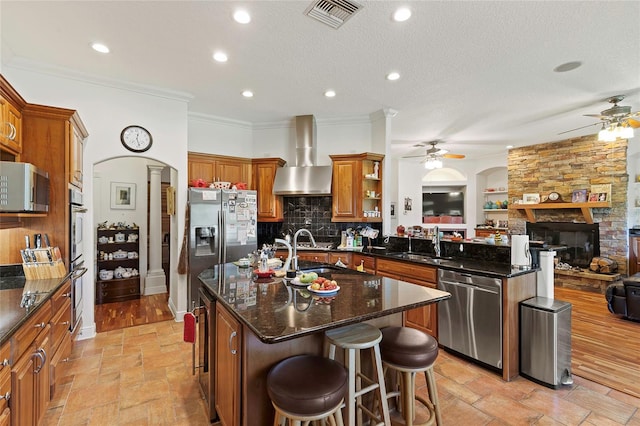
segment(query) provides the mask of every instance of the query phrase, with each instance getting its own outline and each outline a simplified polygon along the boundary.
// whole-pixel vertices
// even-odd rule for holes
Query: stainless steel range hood
[[[332,166],[316,166],[316,127],[314,115],[295,116],[296,132],[296,166],[277,168],[273,192],[277,195],[299,195],[314,196],[331,195]]]

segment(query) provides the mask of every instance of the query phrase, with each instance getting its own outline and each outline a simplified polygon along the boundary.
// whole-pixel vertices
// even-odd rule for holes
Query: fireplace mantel
[[[527,220],[532,223],[536,223],[535,211],[545,209],[580,209],[585,219],[586,223],[590,224],[594,223],[592,211],[592,208],[610,208],[612,203],[605,201],[598,201],[600,202],[566,203],[550,203],[528,204],[514,204],[509,207],[512,209],[524,211],[527,217]]]

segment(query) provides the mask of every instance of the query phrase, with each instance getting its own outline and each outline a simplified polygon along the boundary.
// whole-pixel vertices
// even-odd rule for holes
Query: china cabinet
[[[101,229],[97,230],[97,265],[96,288],[96,304],[132,300],[140,297],[139,254],[139,228],[115,228]]]
[[[332,188],[332,222],[348,222],[352,221],[369,222],[382,222],[383,180],[383,165],[384,155],[371,153],[361,153],[363,154],[331,155],[333,165]]]

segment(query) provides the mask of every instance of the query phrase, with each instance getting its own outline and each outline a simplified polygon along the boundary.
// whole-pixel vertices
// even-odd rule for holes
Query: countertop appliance
[[[521,338],[520,371],[522,375],[536,382],[555,389],[573,383],[571,371],[571,303],[543,297],[536,297],[520,302],[520,334]]]
[[[191,308],[198,306],[198,290],[200,286],[198,275],[204,270],[218,264],[223,264],[245,257],[257,249],[257,192],[252,190],[243,190],[239,191],[218,189],[196,188],[190,188],[188,196],[189,208],[189,281],[188,290],[189,304]]]
[[[502,369],[502,287],[500,279],[440,269],[438,275],[438,289],[451,293],[451,298],[439,303],[438,310],[438,329],[439,343],[444,347],[471,358],[497,369]]]
[[[49,208],[49,201],[50,183],[48,173],[29,163],[14,162],[6,161],[0,161],[0,212],[8,213],[11,212],[26,212],[41,213],[48,212]]]

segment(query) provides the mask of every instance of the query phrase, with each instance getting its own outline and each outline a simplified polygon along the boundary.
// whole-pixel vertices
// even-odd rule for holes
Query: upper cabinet
[[[333,166],[332,191],[332,222],[350,222],[354,221],[369,222],[382,222],[382,197],[383,179],[382,175],[384,155],[371,153],[361,153],[363,154],[331,155]]]
[[[283,211],[283,197],[272,194],[276,172],[279,167],[283,167],[286,162],[280,158],[262,158],[252,160],[252,188],[257,191],[257,215],[258,221],[265,222],[280,222],[284,220]]]
[[[12,155],[19,156],[22,152],[22,113],[21,111],[25,104],[25,102],[21,97],[0,74],[0,149],[6,151]]]
[[[219,181],[234,183],[242,182],[247,183],[250,188],[251,181],[251,160],[246,158],[189,152],[188,155],[188,178],[189,182],[199,179],[202,179],[208,183]]]
[[[69,168],[68,169],[69,183],[81,190],[83,185],[83,156],[84,142],[87,136],[87,132],[77,115],[73,115],[67,124],[68,138],[68,143],[67,145],[69,154],[68,159]]]

